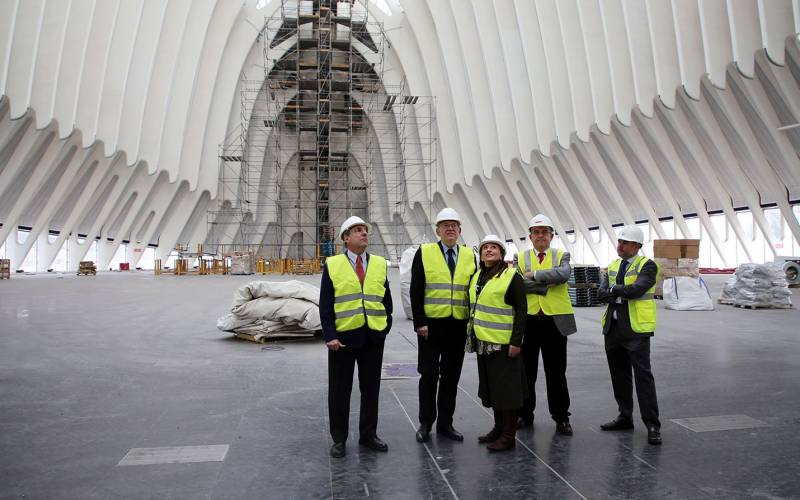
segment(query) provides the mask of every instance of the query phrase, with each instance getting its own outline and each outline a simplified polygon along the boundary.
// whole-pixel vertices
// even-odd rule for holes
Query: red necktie
[[[545,252],[539,252],[538,255],[538,262],[541,264],[543,261],[545,256]]]
[[[365,276],[365,273],[362,262],[362,257],[363,256],[359,255],[357,257],[355,270],[361,284],[363,285],[364,280]]]

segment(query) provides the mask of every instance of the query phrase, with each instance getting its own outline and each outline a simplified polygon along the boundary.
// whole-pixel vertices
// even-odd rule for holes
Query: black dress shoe
[[[613,420],[609,422],[605,423],[600,426],[601,430],[606,431],[626,430],[634,428],[633,422],[620,416],[618,416]]]
[[[335,443],[331,446],[330,451],[330,456],[333,458],[340,458],[345,456],[346,452],[345,442]]]
[[[417,442],[422,443],[427,442],[430,437],[430,427],[425,424],[421,424],[416,433],[416,438]]]
[[[532,416],[530,417],[519,417],[517,420],[517,428],[519,429],[527,427],[531,427],[533,424],[533,418]]]
[[[359,444],[370,449],[381,452],[388,452],[388,445],[381,440],[376,436],[371,437],[359,439]]]
[[[445,427],[437,427],[437,434],[441,435],[445,437],[454,441],[458,441],[460,442],[464,440],[464,438],[462,434],[456,430],[454,428],[452,425]]]
[[[556,429],[559,434],[566,435],[570,435],[570,437],[573,433],[573,429],[568,421],[563,421],[561,422],[557,422],[557,424]]]
[[[648,429],[648,443],[652,445],[662,445],[662,438],[659,429],[654,426],[650,426]]]

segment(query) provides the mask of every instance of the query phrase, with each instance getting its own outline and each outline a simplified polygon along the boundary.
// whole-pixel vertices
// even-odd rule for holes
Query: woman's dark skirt
[[[521,353],[515,358],[508,358],[508,347],[504,345],[503,350],[487,354],[481,354],[477,355],[479,386],[478,394],[484,406],[501,411],[520,408],[528,394],[523,362]]]

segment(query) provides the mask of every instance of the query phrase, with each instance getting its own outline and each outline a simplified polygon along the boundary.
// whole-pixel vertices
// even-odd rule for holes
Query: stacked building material
[[[739,266],[726,283],[718,300],[721,304],[728,304],[740,307],[755,308],[792,308],[791,295],[784,271],[780,266],[773,263],[761,264],[746,263]]]
[[[0,280],[5,279],[10,279],[10,259],[0,259]]]
[[[589,266],[577,265],[572,267],[572,271],[569,281],[569,294],[573,306],[580,307],[587,307],[599,305],[600,303],[597,298],[597,290],[600,280],[600,268],[595,266]]]
[[[250,253],[238,253],[231,256],[230,275],[248,275],[253,274],[253,259]]]
[[[654,240],[653,255],[654,253],[654,261],[659,265],[660,273],[656,286],[655,294],[658,299],[663,296],[663,283],[665,279],[682,276],[691,277],[699,277],[699,244],[700,240],[692,239],[676,239],[674,240]]]
[[[94,261],[80,261],[78,270],[77,275],[96,275],[96,267]]]

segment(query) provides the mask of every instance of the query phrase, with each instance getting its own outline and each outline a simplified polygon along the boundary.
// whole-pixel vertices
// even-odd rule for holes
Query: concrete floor
[[[547,414],[543,375],[537,385],[539,411],[533,430],[520,431],[514,452],[490,455],[475,439],[492,425],[488,412],[476,402],[477,378],[474,354],[465,359],[455,424],[467,437],[463,444],[434,438],[426,447],[414,442],[417,408],[417,379],[384,380],[381,390],[379,434],[391,447],[387,455],[359,449],[352,434],[345,459],[330,460],[326,400],[326,352],[321,340],[277,344],[282,350],[263,350],[261,345],[233,339],[215,328],[215,319],[227,311],[234,289],[257,277],[155,277],[148,273],[102,273],[96,277],[54,276],[16,276],[0,283],[0,498],[387,498],[726,498],[800,498],[800,310],[746,310],[723,306],[712,312],[675,312],[661,309],[652,357],[662,416],[663,447],[649,446],[640,421],[633,432],[601,433],[598,425],[616,415],[599,329],[600,308],[577,309],[579,333],[569,338],[569,379],[575,435],[559,436]],[[117,465],[133,448],[225,445],[221,461],[125,466]],[[384,363],[416,363],[415,336],[403,313],[394,270],[395,325],[388,340]],[[695,432],[673,421],[677,418],[749,416],[756,428]],[[357,392],[355,388],[351,429],[357,431]],[[708,277],[717,292],[726,277]]]

